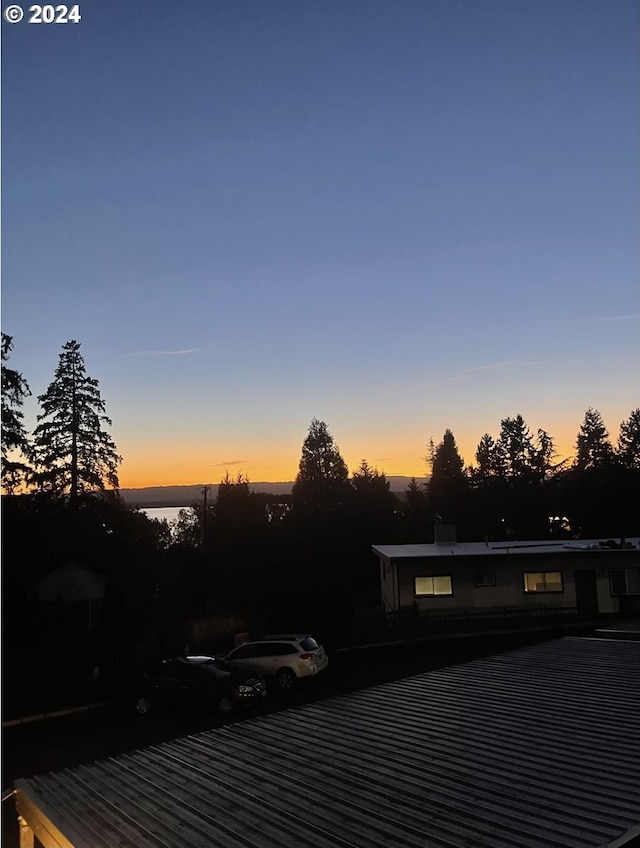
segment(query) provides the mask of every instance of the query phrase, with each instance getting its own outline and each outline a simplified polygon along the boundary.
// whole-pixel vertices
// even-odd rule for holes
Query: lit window
[[[550,572],[528,572],[524,574],[524,586],[525,592],[549,593],[550,592],[563,592],[562,574],[558,571]]]
[[[451,576],[435,576],[431,577],[415,577],[415,596],[433,596],[452,595],[452,580]]]
[[[496,585],[496,578],[495,571],[476,571],[474,574],[474,585],[477,587],[492,587]]]

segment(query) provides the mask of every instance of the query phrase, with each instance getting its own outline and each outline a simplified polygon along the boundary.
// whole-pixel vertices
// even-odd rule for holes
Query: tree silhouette
[[[68,494],[73,503],[81,492],[104,491],[107,484],[115,490],[119,487],[117,467],[121,460],[114,443],[105,428],[113,423],[106,415],[105,404],[101,397],[98,381],[87,376],[79,343],[73,340],[64,344],[53,380],[44,394],[38,397],[42,413],[36,418],[40,422],[33,432],[33,445],[36,482],[41,490],[59,495]]]
[[[563,460],[559,462],[554,462],[557,456],[557,452],[553,438],[548,432],[543,429],[538,429],[536,439],[536,449],[533,462],[539,478],[542,483],[553,477],[557,473],[565,466],[567,460]]]
[[[30,467],[27,463],[30,453],[30,445],[24,423],[24,416],[22,410],[24,399],[31,395],[28,383],[19,372],[6,366],[13,346],[12,337],[2,332],[1,347],[2,372],[1,377],[2,398],[1,409],[2,431],[2,443],[1,450],[2,460],[1,483],[5,492],[12,493],[25,482],[30,472]]]
[[[432,477],[439,481],[444,481],[459,480],[463,475],[464,463],[459,453],[455,439],[451,430],[447,429],[445,432],[442,440],[437,447],[435,451],[431,469]]]
[[[619,464],[601,415],[596,409],[588,408],[576,440],[577,454],[572,467],[559,476],[557,489],[561,512],[554,508],[554,513],[567,516],[572,531],[583,538],[592,538],[631,534],[637,526],[637,480],[634,481],[634,471]],[[634,506],[630,512],[631,501]],[[634,489],[636,497],[632,497]]]
[[[203,507],[194,505],[180,509],[177,515],[171,522],[172,542],[173,546],[179,546],[194,549],[199,548],[202,544],[202,537]]]
[[[429,519],[429,509],[424,485],[418,482],[413,476],[403,494],[401,501],[402,520],[401,527],[401,542],[406,543],[422,543],[434,540],[432,523]]]
[[[618,441],[617,455],[620,462],[627,468],[640,469],[640,408],[636,408],[631,413],[628,419],[621,422]]]
[[[589,407],[586,412],[577,439],[577,454],[574,466],[579,470],[606,468],[613,464],[615,456],[603,419],[599,411]]]
[[[248,550],[258,544],[268,525],[269,519],[264,498],[251,490],[249,478],[240,472],[234,480],[227,472],[219,484],[214,509],[214,540],[218,545],[224,542],[231,551]]]
[[[468,480],[464,472],[464,462],[459,453],[452,430],[446,429],[442,440],[435,449],[431,466],[431,475],[428,486],[427,493],[430,507],[433,513],[441,516],[445,523],[454,523],[461,527],[465,524],[467,505]]]
[[[355,491],[364,494],[389,492],[389,483],[384,472],[379,472],[377,468],[372,468],[369,464],[366,459],[362,459],[359,468],[352,473],[352,484]]]
[[[472,490],[474,536],[490,538],[545,538],[549,532],[548,510],[551,496],[550,485],[564,464],[555,462],[556,452],[553,439],[545,430],[539,429],[534,438],[521,415],[501,420],[500,437],[495,441],[489,434],[485,434],[478,445],[475,455],[477,466],[470,471]]]
[[[323,513],[333,512],[344,504],[349,495],[348,474],[347,466],[325,423],[317,419],[313,419],[307,436],[303,444],[298,473],[292,491],[294,509],[315,511]]]
[[[361,534],[369,548],[374,538],[394,540],[396,535],[396,522],[398,502],[395,496],[390,490],[390,484],[384,472],[380,472],[377,468],[372,468],[364,458],[357,470],[352,473],[351,483],[354,491],[353,504],[354,525]]]
[[[208,595],[221,594],[229,599],[235,608],[242,606],[245,612],[255,615],[261,611],[267,600],[268,569],[264,565],[270,553],[270,525],[265,500],[262,496],[252,491],[248,477],[240,472],[234,479],[226,472],[219,485],[213,512],[214,518],[207,552],[212,556],[210,581],[208,585]]]
[[[502,443],[496,442],[490,434],[486,433],[482,436],[476,450],[475,457],[477,465],[472,471],[472,478],[475,483],[484,483],[491,479],[498,478],[503,479],[506,475],[506,460]]]
[[[529,429],[521,415],[517,415],[513,418],[502,419],[499,440],[505,459],[507,477],[512,480],[520,478],[530,478],[534,476],[537,462],[537,452]]]

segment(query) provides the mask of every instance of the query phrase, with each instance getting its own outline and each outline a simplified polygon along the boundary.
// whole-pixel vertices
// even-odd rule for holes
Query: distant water
[[[161,520],[165,519],[169,522],[177,518],[180,511],[188,507],[183,506],[179,506],[177,507],[162,507],[141,509],[141,512],[143,512],[153,519]]]

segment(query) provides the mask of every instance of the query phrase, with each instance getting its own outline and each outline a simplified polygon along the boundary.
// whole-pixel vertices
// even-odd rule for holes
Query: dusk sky
[[[84,0],[78,25],[2,24],[3,161],[2,330],[15,338],[10,365],[23,373],[34,392],[25,409],[30,428],[65,341],[79,340],[89,375],[98,379],[113,425],[110,432],[124,460],[119,473],[122,487],[218,482],[226,471],[258,481],[292,480],[312,417],[326,421],[351,470],[365,457],[385,473],[424,476],[426,443],[451,428],[467,464],[484,432],[497,436],[501,419],[521,413],[533,431],[542,426],[555,437],[561,457],[571,454],[587,406],[599,409],[615,442],[620,422],[640,403],[639,189],[639,10],[635,0]]]

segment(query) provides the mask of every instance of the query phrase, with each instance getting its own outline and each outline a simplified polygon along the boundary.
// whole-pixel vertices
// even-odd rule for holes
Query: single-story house
[[[412,608],[420,614],[454,613],[468,610],[481,611],[503,609],[527,611],[542,607],[576,609],[581,615],[640,611],[640,539],[620,540],[575,540],[468,543],[443,541],[433,544],[373,545],[373,552],[379,557],[382,606],[385,613],[393,613]]]

